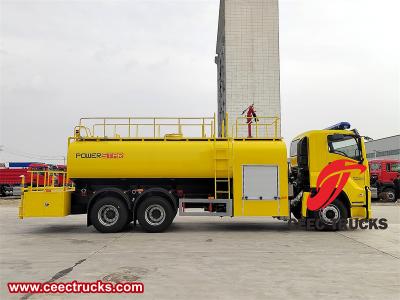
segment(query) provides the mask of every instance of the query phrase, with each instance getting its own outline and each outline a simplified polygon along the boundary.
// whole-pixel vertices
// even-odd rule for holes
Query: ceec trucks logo
[[[307,206],[309,210],[314,211],[324,208],[334,201],[343,189],[347,182],[351,174],[351,170],[359,170],[361,174],[365,172],[366,168],[365,166],[350,160],[343,159],[334,161],[326,166],[320,173],[317,179],[316,190],[317,193],[313,196],[309,195],[307,202]]]
[[[121,159],[124,157],[124,153],[76,153],[75,155],[76,159]]]

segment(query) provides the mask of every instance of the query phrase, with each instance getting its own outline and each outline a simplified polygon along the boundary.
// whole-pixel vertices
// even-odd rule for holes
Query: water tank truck
[[[331,229],[344,218],[371,218],[368,165],[363,138],[354,130],[337,126],[321,130],[308,131],[296,137],[291,144],[289,165],[286,146],[280,135],[280,122],[277,117],[256,117],[250,125],[246,116],[237,118],[235,124],[222,123],[221,136],[216,135],[216,117],[188,118],[142,117],[112,118],[82,118],[74,130],[74,135],[68,138],[67,172],[53,171],[48,174],[49,185],[37,187],[24,183],[19,214],[20,218],[37,217],[61,217],[73,214],[87,214],[87,225],[93,225],[99,232],[119,232],[131,222],[138,222],[147,232],[161,232],[168,228],[177,214],[184,216],[251,217],[274,217],[289,221],[293,215],[298,219],[317,218],[325,229]],[[321,182],[320,174],[331,164],[336,166],[338,161],[346,166],[334,185],[330,196],[335,196],[316,210],[314,201],[320,201],[320,191],[332,188],[334,177]],[[65,176],[61,186],[51,184],[53,176]],[[248,127],[253,133],[246,134]],[[330,187],[325,186],[325,182],[331,183]]]

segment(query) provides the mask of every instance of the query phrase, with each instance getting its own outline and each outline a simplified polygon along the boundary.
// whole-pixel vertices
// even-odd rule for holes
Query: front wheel
[[[169,227],[173,220],[176,214],[176,212],[171,206],[169,202],[165,198],[158,196],[153,196],[144,200],[139,206],[137,213],[137,218],[141,226],[148,232],[161,232],[165,230]]]
[[[331,231],[343,229],[346,226],[345,223],[348,218],[347,210],[345,206],[341,200],[335,199],[333,202],[324,208],[317,211],[313,212],[313,216],[315,217],[315,228],[318,230],[327,230]]]
[[[98,231],[105,233],[113,233],[121,231],[128,224],[129,220],[129,211],[124,201],[118,198],[114,197],[105,197],[95,202],[93,206],[90,211],[90,218],[91,222]]]

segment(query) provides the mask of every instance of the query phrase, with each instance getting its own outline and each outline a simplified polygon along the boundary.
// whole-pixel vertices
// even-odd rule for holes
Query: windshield
[[[333,135],[328,135],[328,144],[329,152],[344,156],[356,160],[361,160],[361,152],[360,147],[359,138],[352,135],[346,135],[337,134]]]

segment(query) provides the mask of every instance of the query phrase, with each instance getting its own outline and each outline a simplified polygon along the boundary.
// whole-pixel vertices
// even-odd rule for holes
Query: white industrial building
[[[383,138],[370,141],[365,143],[367,155],[367,160],[382,159],[396,159],[400,160],[400,135],[396,135]]]
[[[220,0],[218,32],[215,61],[217,65],[218,75],[218,112],[219,134],[221,134],[221,124],[226,112],[228,112],[230,128],[245,109],[253,103],[258,116],[268,116],[280,118],[281,113],[280,102],[280,74],[279,51],[279,23],[278,0]],[[240,131],[242,135],[246,135],[247,130],[244,125]],[[280,136],[280,125],[277,132]],[[268,132],[272,129],[268,127]]]

